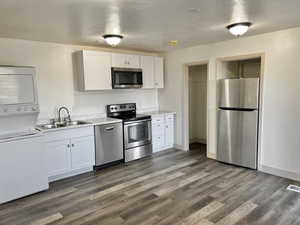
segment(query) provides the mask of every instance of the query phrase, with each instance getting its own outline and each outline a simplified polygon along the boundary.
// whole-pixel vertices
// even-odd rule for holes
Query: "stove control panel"
[[[107,113],[112,113],[128,111],[136,111],[136,104],[134,103],[127,103],[125,104],[121,104],[107,105]]]

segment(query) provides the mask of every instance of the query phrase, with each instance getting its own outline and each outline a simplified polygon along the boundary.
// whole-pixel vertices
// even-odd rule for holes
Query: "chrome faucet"
[[[61,112],[63,110],[65,110],[68,116],[67,119],[67,121],[71,121],[71,118],[70,113],[68,109],[69,108],[67,108],[63,106],[64,107],[60,107],[58,111],[58,122],[61,122],[66,121],[65,117],[62,121]]]

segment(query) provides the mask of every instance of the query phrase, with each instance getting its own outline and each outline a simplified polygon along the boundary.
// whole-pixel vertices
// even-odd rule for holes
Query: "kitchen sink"
[[[88,124],[90,123],[83,121],[68,121],[66,122],[56,122],[47,124],[39,125],[38,127],[42,129],[54,129],[66,127],[72,126],[76,126]]]

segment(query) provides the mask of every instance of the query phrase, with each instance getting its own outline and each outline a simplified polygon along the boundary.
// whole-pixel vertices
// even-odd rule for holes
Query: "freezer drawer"
[[[258,108],[259,90],[259,78],[243,78],[239,79],[223,79],[219,81],[219,107],[224,108],[239,108],[256,109]]]
[[[96,156],[96,166],[100,166],[113,162],[118,161],[123,159],[123,128],[122,123],[112,123],[114,124],[101,125],[95,126],[95,134]]]
[[[256,169],[257,167],[257,139],[258,113],[256,110],[252,111],[242,111],[222,110],[218,110],[218,126],[219,124],[218,132],[217,155],[217,160],[224,162],[246,167]]]

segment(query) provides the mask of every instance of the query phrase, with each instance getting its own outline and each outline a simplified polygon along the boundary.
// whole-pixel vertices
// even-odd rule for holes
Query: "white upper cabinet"
[[[143,88],[154,88],[154,57],[152,56],[141,56],[141,66],[143,73]]]
[[[129,68],[140,68],[140,56],[138,55],[120,54],[116,53],[112,53],[112,67]]]
[[[91,51],[84,51],[77,52],[79,80],[79,90],[84,91],[103,90],[112,89],[111,78],[111,53],[107,52]]]
[[[155,88],[164,88],[164,67],[163,58],[161,57],[155,57],[154,62],[154,78],[155,82],[154,84]]]
[[[164,88],[164,67],[163,58],[158,56],[144,56],[129,54],[125,54],[105,52],[85,50],[76,53],[77,60],[78,76],[78,85],[80,91],[92,91],[107,90],[112,89],[112,85],[111,70],[112,67],[125,68],[142,68],[143,74],[143,88],[149,89],[154,88]]]

